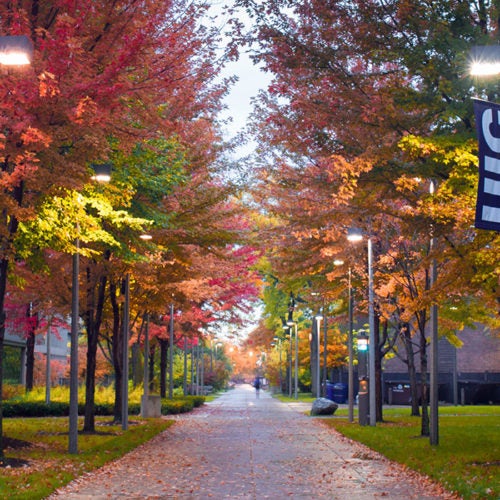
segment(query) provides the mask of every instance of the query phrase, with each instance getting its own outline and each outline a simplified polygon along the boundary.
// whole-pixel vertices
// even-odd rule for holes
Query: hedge
[[[4,418],[35,417],[56,417],[69,415],[69,403],[63,402],[53,402],[47,403],[43,401],[7,401],[2,402],[2,413]],[[185,397],[177,397],[173,399],[163,399],[161,409],[162,415],[168,415],[184,413],[191,411],[195,408],[201,406],[205,401],[204,396],[187,396]],[[114,413],[114,404],[99,403],[95,405],[95,416],[112,416]],[[140,415],[140,403],[129,403],[129,415]],[[78,413],[83,416],[84,410],[84,404],[79,404]]]

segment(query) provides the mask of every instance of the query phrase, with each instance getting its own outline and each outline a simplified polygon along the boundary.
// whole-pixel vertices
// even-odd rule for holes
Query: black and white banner
[[[474,109],[479,146],[479,178],[475,222],[475,227],[485,229],[500,231],[500,105],[486,101],[474,99]]]

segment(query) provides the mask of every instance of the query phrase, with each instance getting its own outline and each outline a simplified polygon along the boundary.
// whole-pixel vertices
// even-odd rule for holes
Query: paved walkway
[[[441,499],[450,497],[417,474],[411,473],[362,446],[344,438],[325,425],[321,418],[313,418],[304,414],[305,407],[299,403],[286,404],[274,399],[263,390],[257,398],[252,386],[239,386],[191,413],[176,417],[177,423],[163,433],[119,460],[93,473],[85,475],[59,491],[50,498],[81,499],[224,499],[310,499],[317,498],[357,500],[383,497],[389,499]]]

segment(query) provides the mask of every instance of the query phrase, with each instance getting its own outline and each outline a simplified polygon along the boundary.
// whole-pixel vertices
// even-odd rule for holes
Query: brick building
[[[449,343],[445,338],[440,339],[438,346],[439,384],[439,401],[455,404],[500,404],[500,332],[493,332],[479,329],[465,329],[456,335],[463,343],[462,347],[456,348]],[[395,357],[390,359],[385,359],[383,366],[383,381],[385,401],[389,403],[400,404],[405,404],[409,402],[409,381],[406,366],[399,358]],[[417,369],[419,361],[416,357]]]

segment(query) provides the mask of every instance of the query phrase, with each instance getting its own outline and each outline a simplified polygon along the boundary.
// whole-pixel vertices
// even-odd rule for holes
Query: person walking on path
[[[387,499],[440,499],[455,498],[427,479],[388,460],[360,444],[347,439],[328,427],[319,419],[307,416],[300,403],[290,404],[282,403],[265,392],[257,400],[250,385],[237,387],[190,413],[175,417],[177,422],[170,428],[117,461],[78,479],[51,495],[49,499],[145,499],[149,498],[188,499],[228,498],[241,499],[311,499],[316,498],[357,500],[383,497]]]
[[[261,382],[260,377],[257,376],[254,381],[254,385],[256,392],[256,397],[259,398],[260,390],[261,386]]]

